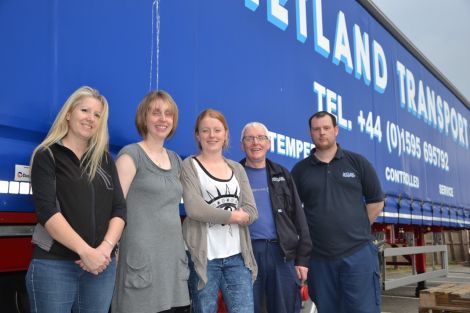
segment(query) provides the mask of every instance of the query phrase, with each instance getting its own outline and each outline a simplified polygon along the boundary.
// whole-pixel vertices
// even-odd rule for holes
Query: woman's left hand
[[[230,224],[240,224],[238,225],[244,226],[248,225],[250,218],[249,214],[246,212],[241,208],[238,208],[240,209],[231,212],[231,215],[229,221]]]
[[[84,270],[90,273],[97,275],[104,271],[109,263],[109,262],[103,264],[97,268],[96,269],[92,269],[86,266],[85,262],[81,259],[74,262],[78,265]],[[111,260],[111,253],[113,249],[110,245],[105,242],[103,242],[94,250],[107,257],[105,258]]]

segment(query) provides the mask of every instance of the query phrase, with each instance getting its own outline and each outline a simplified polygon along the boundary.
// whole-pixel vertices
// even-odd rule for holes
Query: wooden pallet
[[[470,313],[470,284],[460,284],[448,283],[432,288],[420,291],[420,313],[437,312],[455,312]]]

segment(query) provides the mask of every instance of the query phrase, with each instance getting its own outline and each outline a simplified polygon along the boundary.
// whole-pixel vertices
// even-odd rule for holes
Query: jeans
[[[380,278],[378,260],[378,251],[375,245],[371,241],[358,251],[349,256],[329,261],[325,260],[317,260],[311,259],[308,275],[308,281],[309,295],[316,305],[319,313],[380,313],[381,292],[380,285]]]
[[[190,273],[189,282],[192,304],[191,308],[193,313],[217,313],[217,308],[218,291],[221,290],[226,305],[230,313],[253,313],[253,293],[251,273],[249,269],[245,266],[241,253],[227,258],[208,260],[207,265],[207,284],[200,290],[197,289],[199,278],[196,273],[194,268],[194,264],[189,257],[189,263]]]
[[[253,251],[258,265],[258,275],[253,287],[254,291],[254,303],[255,313],[260,313],[262,310],[263,297],[266,301],[267,312],[272,313],[299,313],[301,308],[300,283],[295,270],[294,261],[284,261],[279,243],[263,240],[252,240]]]
[[[29,267],[26,277],[26,285],[32,313],[68,313],[72,312],[89,313],[107,313],[109,309],[112,297],[114,287],[116,270],[116,261],[114,257],[112,261],[104,272],[98,275],[94,275],[83,270],[74,261],[64,260],[33,259]]]

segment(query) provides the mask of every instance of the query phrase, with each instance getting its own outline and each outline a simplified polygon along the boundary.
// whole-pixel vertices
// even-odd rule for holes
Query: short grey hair
[[[245,125],[242,130],[241,133],[240,141],[242,142],[243,140],[243,138],[247,129],[247,128],[252,127],[256,127],[256,126],[260,127],[265,131],[265,135],[269,138],[270,138],[269,132],[267,127],[262,123],[258,122],[250,122]]]

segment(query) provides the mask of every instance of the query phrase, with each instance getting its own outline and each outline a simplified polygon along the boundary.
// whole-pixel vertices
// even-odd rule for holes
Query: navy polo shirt
[[[317,159],[314,154],[314,148],[309,157],[297,163],[293,168],[292,173],[300,198],[303,203],[313,245],[312,257],[318,259],[334,259],[348,256],[363,247],[371,238],[371,229],[366,207],[366,203],[373,203],[382,201],[384,197],[378,177],[370,162],[364,157],[356,153],[341,149],[339,145],[337,153],[329,163],[325,163]]]

